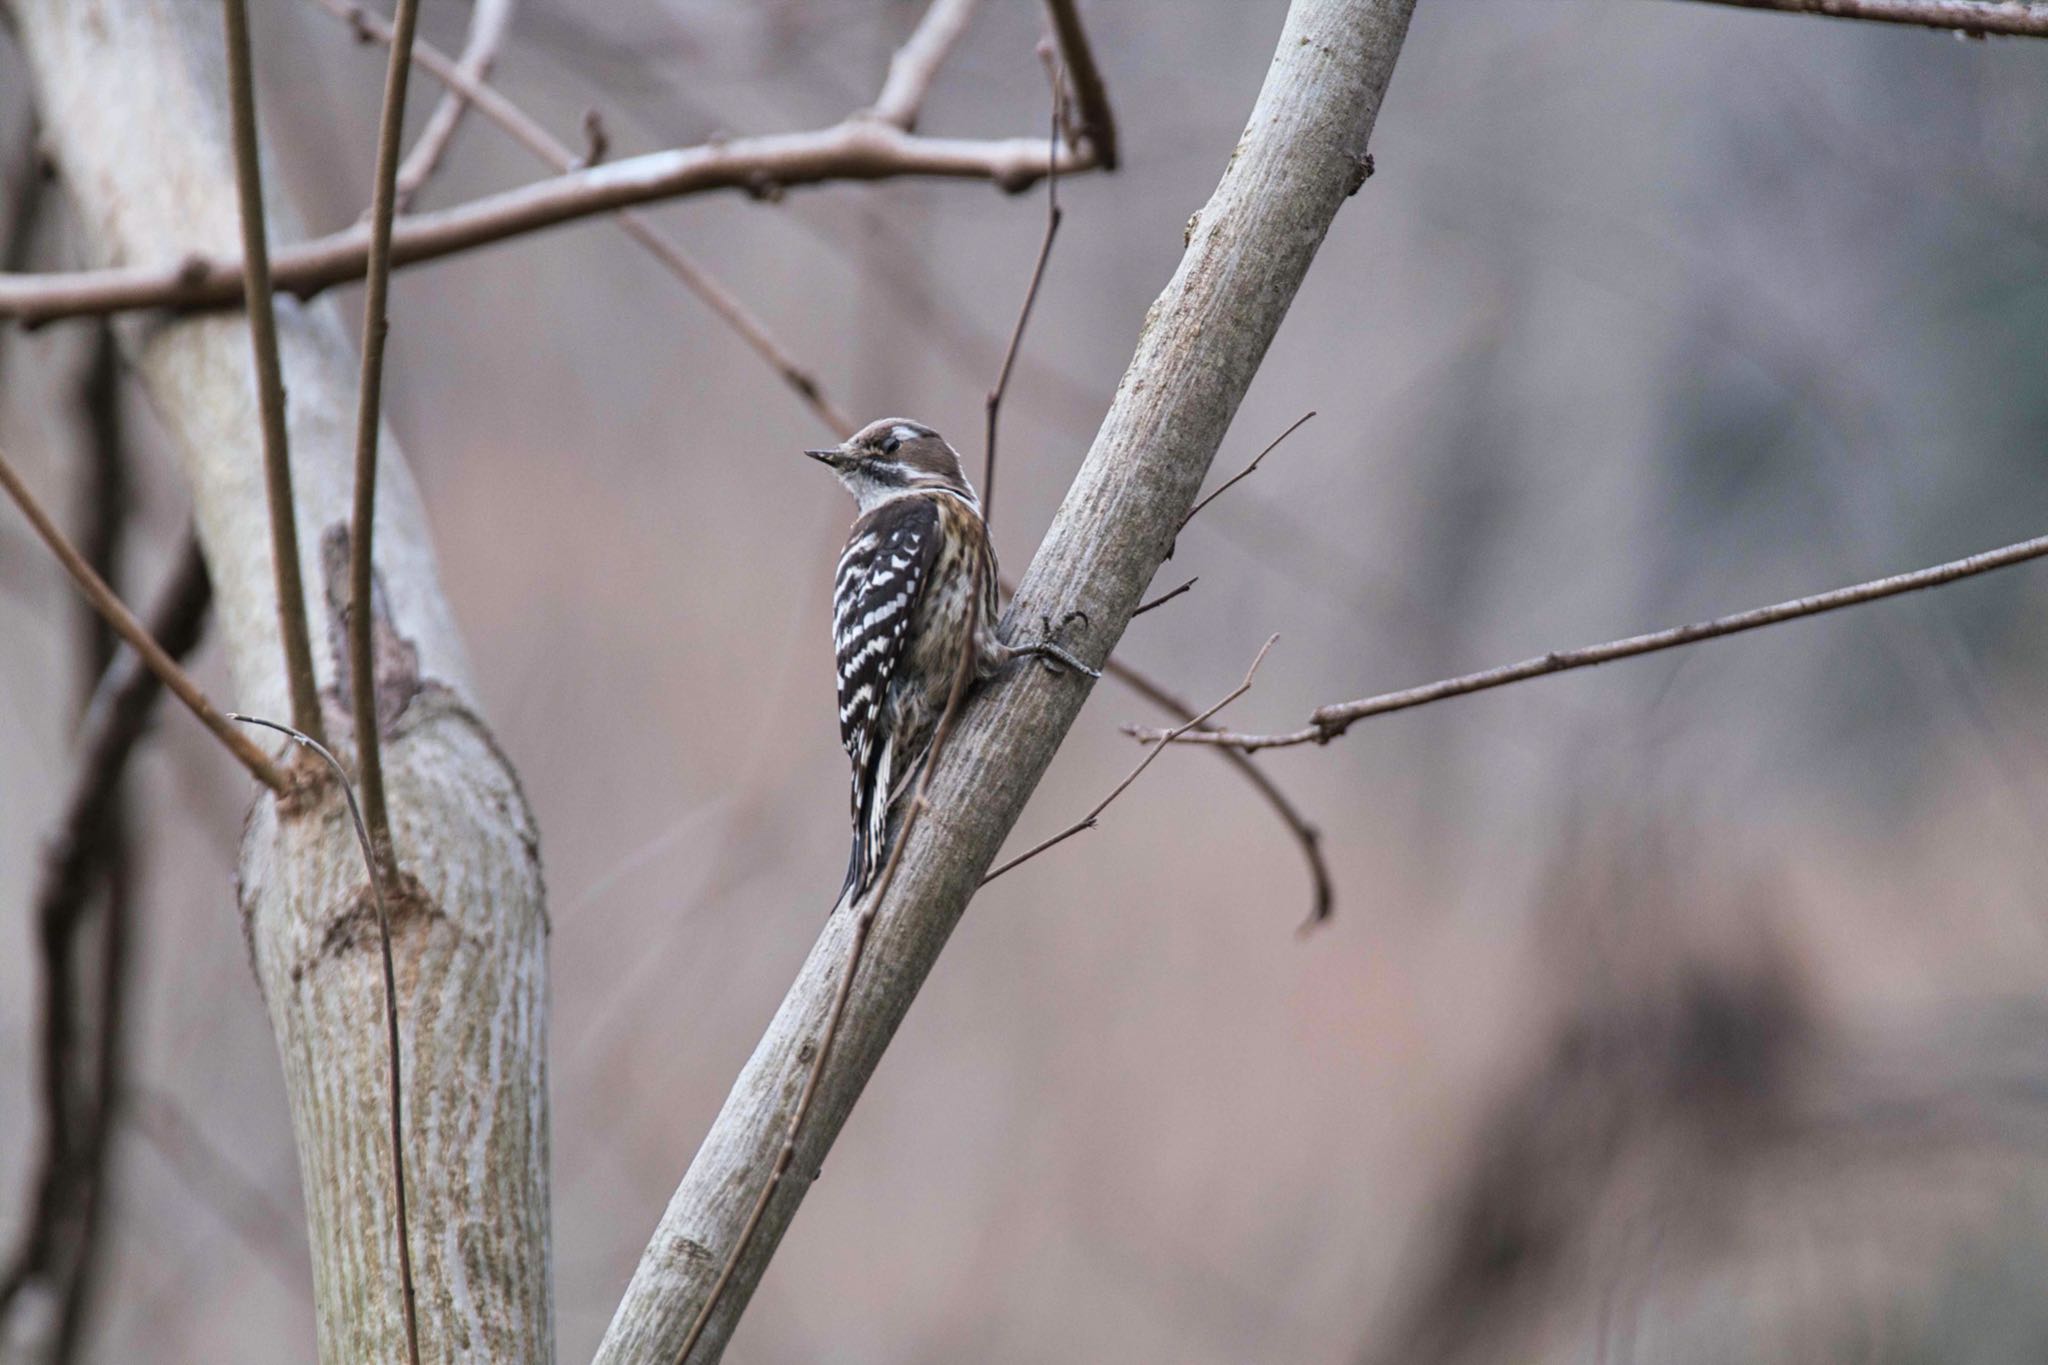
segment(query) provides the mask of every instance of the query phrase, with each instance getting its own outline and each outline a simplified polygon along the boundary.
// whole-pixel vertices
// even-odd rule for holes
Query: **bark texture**
[[[386,771],[399,861],[409,875],[394,910],[412,1220],[423,1354],[433,1360],[545,1361],[552,1358],[545,1073],[545,911],[535,828],[515,777],[474,708],[467,665],[441,590],[420,498],[394,442],[386,435],[376,521]],[[279,1045],[293,1115],[312,1246],[322,1361],[341,1363],[403,1358],[375,923],[364,871],[338,791],[328,784],[285,806],[260,796],[245,829],[240,871],[241,923]],[[102,265],[157,260],[179,248],[231,257],[238,243],[219,13],[198,0],[14,0],[11,7],[37,85],[41,117],[91,252]],[[241,317],[140,318],[124,330],[125,350],[179,452],[191,488],[240,710],[275,718],[288,714],[248,335]],[[304,576],[316,639],[336,639],[321,545],[348,518],[356,356],[331,308],[278,302]],[[316,651],[328,728],[346,759],[351,730],[332,652]],[[271,206],[276,236],[298,236],[296,217]]]
[[[1041,614],[1086,611],[1090,624],[1066,640],[1087,658],[1112,648],[1163,558],[1336,212],[1367,175],[1366,146],[1413,8],[1413,0],[1293,0],[1264,88],[1218,188],[1192,225],[1182,263],[1151,311],[1108,416],[1022,584],[1006,630],[1034,634]],[[795,1162],[691,1359],[717,1360],[804,1193],[964,908],[1087,696],[1085,679],[1023,668],[991,687],[967,711],[933,778],[933,809],[917,824],[895,885],[875,927]],[[599,1351],[605,1365],[672,1360],[732,1245],[768,1169],[813,1053],[846,952],[853,916],[840,915],[829,924],[738,1081],[662,1217]]]

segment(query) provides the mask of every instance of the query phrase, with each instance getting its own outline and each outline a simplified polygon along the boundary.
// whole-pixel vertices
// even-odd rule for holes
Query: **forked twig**
[[[373,646],[373,543],[383,363],[388,327],[387,311],[396,180],[418,0],[397,0],[381,115],[373,188],[362,338],[363,351],[357,416],[347,622],[355,738],[372,850],[388,880],[396,873],[383,778]],[[411,1342],[416,1365],[417,1341]]]
[[[1183,734],[1151,727],[1125,726],[1124,731],[1146,744],[1170,743],[1215,745],[1242,752],[1331,741],[1359,720],[1561,672],[1688,645],[1937,586],[2048,556],[2048,535],[1949,562],[1688,625],[1541,656],[1393,692],[1318,708],[1307,728],[1272,734],[1248,734],[1214,730]]]
[[[388,1056],[389,1138],[393,1161],[399,1260],[408,1355],[411,1365],[419,1365],[416,1295],[409,1243],[409,1222],[403,1141],[403,1100],[399,1026],[389,912],[382,872],[362,810],[342,764],[324,744],[292,726],[253,716],[231,712],[229,719],[278,731],[319,756],[333,772],[347,804],[368,874],[378,922]]]
[[[803,1121],[809,1113],[842,1022],[865,946],[882,905],[893,884],[914,825],[926,808],[930,778],[951,735],[974,675],[975,651],[963,649],[944,708],[924,756],[918,782],[904,813],[880,877],[859,902],[845,964],[804,1082],[768,1176],[733,1245],[673,1360],[683,1365],[701,1337],[784,1176],[794,1160]],[[982,561],[976,558],[968,599],[971,607],[966,638],[972,638],[983,597],[981,582]]]
[[[1221,747],[1208,749],[1233,766],[1268,804],[1300,848],[1312,879],[1312,910],[1299,927],[1304,932],[1329,919],[1334,907],[1334,882],[1321,846],[1321,830],[1303,815],[1254,758],[1236,749]],[[1195,705],[1112,655],[1104,664],[1105,671],[1166,712],[1184,719],[1196,718]],[[1210,721],[1194,725],[1196,732],[1214,728]]]
[[[1030,279],[995,382],[985,399],[986,423],[985,467],[981,497],[984,522],[991,516],[997,457],[997,437],[1000,408],[1064,212],[1058,202],[1058,153],[1061,123],[1061,88],[1055,68],[1052,81],[1053,103],[1047,153],[1047,219]]]
[[[275,793],[282,793],[290,785],[285,775],[258,746],[233,728],[173,658],[158,643],[52,521],[1,453],[0,483],[93,606],[121,638],[132,647],[162,682],[256,779]]]
[[[1212,750],[1239,772],[1271,807],[1296,841],[1309,867],[1313,885],[1312,909],[1304,928],[1329,918],[1334,902],[1334,883],[1321,850],[1321,831],[1305,817],[1251,757],[1232,748],[1220,747]],[[1112,653],[1103,663],[1103,672],[1182,722],[1198,716],[1196,707],[1147,673]],[[1005,601],[1015,596],[1015,585],[999,578],[999,587]],[[1194,726],[1196,733],[1214,728],[1206,721]]]
[[[308,734],[324,739],[301,571],[289,453],[286,406],[272,292],[261,174],[261,159],[246,0],[223,0],[230,105],[246,286],[245,293],[257,386],[277,609],[293,723]]]
[[[1079,833],[1094,828],[1103,812],[1142,775],[1152,760],[1168,746],[1162,744],[1152,748],[1140,763],[1080,820],[992,870],[981,880],[983,885]],[[1270,637],[1258,652],[1239,686],[1209,708],[1178,727],[1177,733],[1184,733],[1204,723],[1249,690],[1260,664],[1278,638],[1277,634]]]

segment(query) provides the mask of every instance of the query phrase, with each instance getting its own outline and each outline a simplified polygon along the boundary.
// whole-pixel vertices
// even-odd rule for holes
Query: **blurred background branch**
[[[1738,8],[1858,20],[1950,30],[1969,36],[2048,36],[2048,5],[2034,0],[1700,0]]]
[[[83,606],[76,612],[86,687],[69,789],[49,841],[31,909],[38,952],[39,1067],[37,1168],[26,1218],[0,1268],[0,1343],[33,1358],[65,1363],[81,1358],[109,1211],[110,1153],[118,1110],[124,1099],[137,857],[126,776],[162,689],[161,678],[118,641],[100,615]],[[119,375],[111,335],[101,331],[79,397],[89,522],[82,550],[98,574],[120,577],[132,509],[131,470],[120,406]],[[149,618],[150,633],[174,659],[186,657],[198,642],[211,594],[195,541],[188,540]]]

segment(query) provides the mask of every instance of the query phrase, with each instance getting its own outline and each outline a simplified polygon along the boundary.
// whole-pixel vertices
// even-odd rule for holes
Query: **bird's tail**
[[[867,781],[861,787],[854,822],[853,838],[845,880],[832,914],[857,904],[875,882],[888,851],[887,836],[894,773],[895,743],[891,740],[883,743]]]

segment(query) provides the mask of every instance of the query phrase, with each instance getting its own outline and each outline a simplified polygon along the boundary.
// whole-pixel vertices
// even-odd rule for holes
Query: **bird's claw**
[[[1041,614],[1042,635],[1038,642],[1020,648],[1017,653],[1039,657],[1049,671],[1058,672],[1062,667],[1069,668],[1092,679],[1100,679],[1101,670],[1088,665],[1058,643],[1068,626],[1077,620],[1085,625],[1090,620],[1084,611],[1074,610],[1066,613],[1056,628],[1048,615]]]

